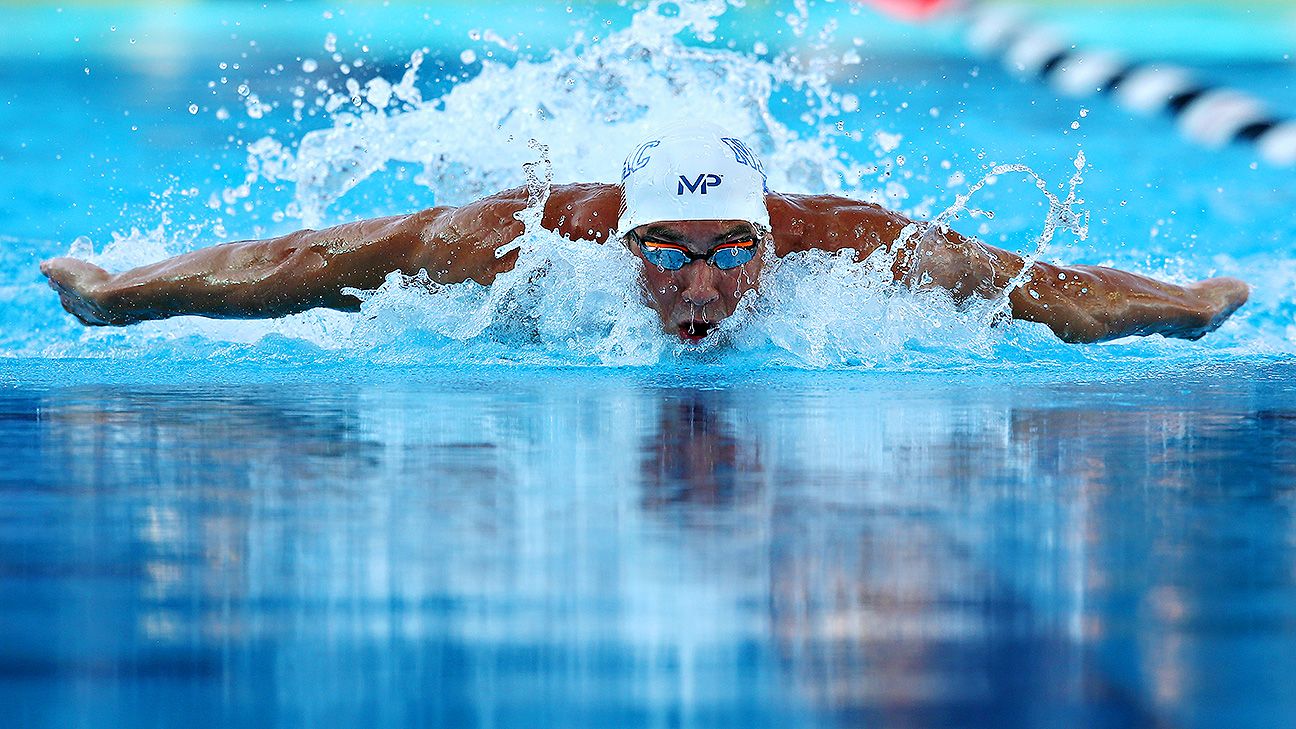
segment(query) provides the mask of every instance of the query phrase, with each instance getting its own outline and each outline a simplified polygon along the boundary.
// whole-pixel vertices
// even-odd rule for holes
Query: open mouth
[[[715,329],[718,325],[715,323],[699,321],[689,321],[678,324],[679,335],[682,340],[692,343],[700,342],[710,331]]]

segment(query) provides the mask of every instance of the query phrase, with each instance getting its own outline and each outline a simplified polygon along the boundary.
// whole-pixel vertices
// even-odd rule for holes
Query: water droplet
[[[308,58],[303,60],[302,65],[302,70],[307,73],[314,73],[318,68],[318,62],[314,59]]]
[[[68,255],[75,258],[85,259],[94,256],[94,248],[91,239],[85,236],[78,236],[72,243]]]
[[[188,108],[190,115],[195,115],[199,112],[199,107],[197,104],[191,103]]]
[[[469,49],[463,51],[460,55],[460,61],[466,65],[474,63],[477,59],[476,53],[473,50]]]

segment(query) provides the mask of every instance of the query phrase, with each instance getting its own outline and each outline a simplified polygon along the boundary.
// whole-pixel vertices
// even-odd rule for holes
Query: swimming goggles
[[[646,261],[663,269],[672,271],[681,269],[693,261],[705,260],[707,264],[723,270],[734,269],[752,260],[756,254],[758,242],[749,238],[720,244],[705,254],[696,254],[681,245],[656,241],[644,241],[635,236],[643,256]]]

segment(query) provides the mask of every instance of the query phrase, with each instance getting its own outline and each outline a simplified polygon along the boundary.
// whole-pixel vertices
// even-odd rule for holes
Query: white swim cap
[[[751,149],[717,125],[705,122],[671,125],[637,146],[626,159],[622,173],[623,205],[618,224],[619,235],[624,235],[634,228],[649,223],[672,220],[744,220],[768,230],[770,225],[765,199],[767,188],[764,166]]]

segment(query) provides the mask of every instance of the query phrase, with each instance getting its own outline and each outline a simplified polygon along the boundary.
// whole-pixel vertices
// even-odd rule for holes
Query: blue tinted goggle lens
[[[682,251],[676,249],[651,247],[645,245],[641,247],[644,258],[651,264],[667,270],[679,270],[690,262],[690,258]]]
[[[719,269],[732,269],[741,266],[754,258],[756,247],[754,243],[743,247],[735,246],[723,247],[712,252],[708,260]]]

